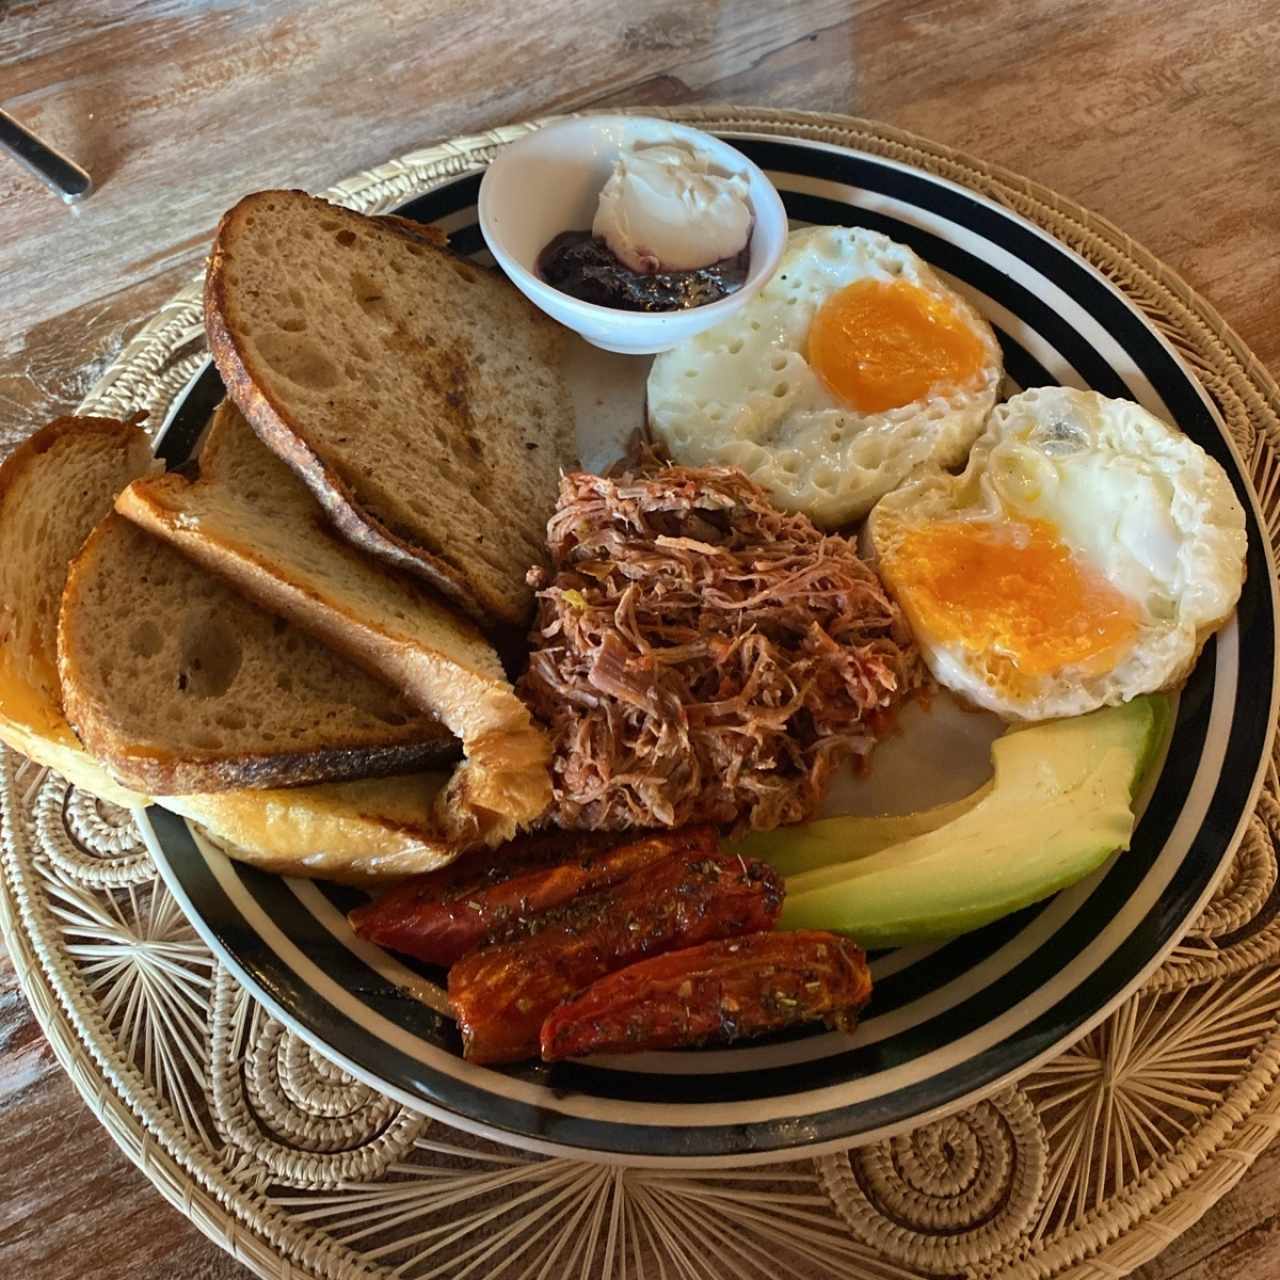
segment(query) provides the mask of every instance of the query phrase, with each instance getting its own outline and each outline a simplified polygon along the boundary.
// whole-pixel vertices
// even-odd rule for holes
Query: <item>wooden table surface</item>
[[[244,192],[273,184],[315,188],[429,141],[551,111],[596,106],[721,102],[836,111],[875,117],[990,159],[1042,181],[1108,217],[1177,269],[1218,307],[1271,369],[1280,368],[1280,7],[1274,0],[884,0],[753,3],[749,0],[630,0],[616,7],[579,0],[294,0],[239,4],[211,0],[0,0],[0,104],[92,169],[99,191],[72,209],[0,156],[0,450],[76,402],[138,324],[196,268],[220,212]],[[7,960],[0,964],[0,1276],[215,1280],[248,1275],[166,1204],[107,1138],[57,1067],[24,1003]],[[1280,1276],[1280,1149],[1261,1157],[1239,1188],[1139,1274],[1146,1280]]]

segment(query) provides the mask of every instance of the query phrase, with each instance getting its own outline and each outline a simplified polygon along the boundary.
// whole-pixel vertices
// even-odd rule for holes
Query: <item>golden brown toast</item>
[[[443,828],[459,841],[497,844],[540,816],[550,802],[549,745],[509,683],[495,651],[472,623],[455,614],[420,582],[359,551],[329,529],[308,490],[256,437],[229,400],[218,408],[201,456],[199,478],[193,482],[173,472],[125,489],[116,504],[120,512],[276,614],[286,617],[359,665],[393,683],[415,706],[433,711],[461,740],[466,759],[439,802]]]
[[[539,312],[499,274],[462,261],[434,243],[435,236],[400,218],[368,218],[297,191],[267,191],[248,196],[222,217],[206,276],[205,308],[210,347],[231,396],[262,440],[302,478],[338,529],[363,550],[423,577],[483,625],[523,627],[533,606],[525,572],[545,560],[545,525],[554,507],[560,470],[573,462],[576,451],[572,405],[560,369],[565,331]]]

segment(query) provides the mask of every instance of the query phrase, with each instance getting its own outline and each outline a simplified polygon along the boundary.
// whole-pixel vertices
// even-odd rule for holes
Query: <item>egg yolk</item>
[[[987,352],[980,338],[946,301],[909,282],[863,279],[846,286],[825,301],[812,320],[808,338],[808,361],[832,394],[862,414],[879,413],[919,401],[938,388],[972,382],[985,365]]]
[[[1047,521],[1033,520],[1002,523],[933,522],[908,530],[884,563],[885,575],[917,630],[939,644],[951,643],[999,659],[991,669],[1006,671],[1010,662],[1021,676],[1043,676],[1074,665],[1094,674],[1108,670],[1133,643],[1140,618],[1138,607],[1095,570],[1081,564]]]

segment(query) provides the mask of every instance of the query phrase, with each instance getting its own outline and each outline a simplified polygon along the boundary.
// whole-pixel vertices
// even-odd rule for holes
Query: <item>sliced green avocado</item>
[[[791,878],[816,869],[865,857],[948,824],[974,807],[990,792],[991,782],[955,801],[905,815],[835,817],[749,833],[731,844],[733,852],[768,862],[785,877]]]
[[[1093,872],[1118,850],[1128,847],[1135,820],[1130,804],[1160,752],[1171,717],[1167,698],[1151,695],[1087,715],[1010,732],[992,746],[995,777],[989,789],[956,817],[923,833],[841,863],[822,865],[789,877],[780,928],[817,928],[845,932],[867,947],[897,946],[954,937],[1044,898]]]

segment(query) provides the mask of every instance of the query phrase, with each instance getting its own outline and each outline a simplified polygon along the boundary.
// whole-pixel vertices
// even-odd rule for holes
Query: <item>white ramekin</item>
[[[483,235],[494,258],[517,287],[541,309],[597,347],[627,354],[650,354],[663,351],[734,314],[764,285],[776,268],[787,240],[787,217],[779,195],[764,173],[731,145],[705,133],[673,122],[638,116],[600,115],[569,118],[546,126],[503,149],[484,174],[477,206]],[[550,286],[535,274],[539,252],[561,231],[591,229],[599,194],[612,171],[617,152],[624,143],[653,142],[676,138],[712,156],[726,171],[744,174],[755,216],[747,280],[740,289],[717,302],[672,312],[633,312],[583,302]]]

